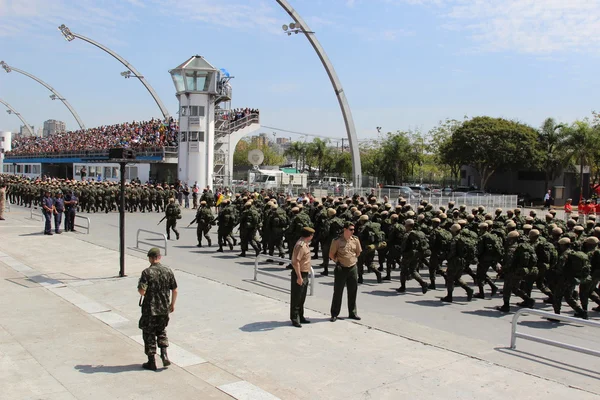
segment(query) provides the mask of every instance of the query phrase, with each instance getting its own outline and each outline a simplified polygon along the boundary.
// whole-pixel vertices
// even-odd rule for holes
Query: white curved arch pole
[[[81,129],[86,129],[84,124],[77,113],[66,99],[62,96],[51,86],[45,82],[33,75],[12,66],[8,66],[6,63],[2,62],[5,69],[8,72],[14,71],[26,76],[36,81],[41,84],[49,90],[55,95],[57,99],[61,100],[63,103],[69,110],[77,122]]]
[[[165,119],[170,118],[170,114],[152,87],[146,80],[131,64],[116,53],[103,45],[84,36],[71,32],[66,26],[62,25],[58,28],[63,34],[67,41],[71,41],[75,38],[78,38],[91,44],[99,48],[109,54],[120,62],[133,73],[134,76],[139,79],[151,95],[160,109]]]
[[[4,104],[7,108],[21,120],[31,135],[34,136],[34,134],[30,126],[27,121],[23,118],[21,114],[16,111],[11,105],[1,99],[0,98],[0,103]]]
[[[290,5],[287,0],[276,0],[281,7],[287,12],[307,38],[319,57],[329,77],[335,92],[341,109],[345,124],[351,152],[353,171],[353,182],[355,188],[361,188],[362,172],[360,160],[360,155],[354,122],[348,102],[338,77],[331,62],[327,56],[323,48],[317,39],[315,33],[311,31],[299,14]]]

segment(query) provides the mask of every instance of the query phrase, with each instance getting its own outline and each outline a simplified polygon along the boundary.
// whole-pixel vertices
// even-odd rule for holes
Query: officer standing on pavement
[[[57,235],[62,233],[60,229],[62,222],[62,217],[65,210],[65,206],[64,201],[61,190],[58,190],[54,199],[54,204],[55,208],[54,212],[55,232]]]
[[[50,195],[50,191],[46,188],[44,196],[42,200],[42,207],[43,213],[45,220],[45,224],[44,235],[52,235],[52,225],[51,221],[54,210],[54,201]]]
[[[334,272],[334,290],[331,308],[331,322],[335,322],[340,312],[344,287],[347,286],[348,292],[348,301],[349,319],[360,320],[361,318],[357,315],[356,302],[358,283],[357,262],[362,250],[359,239],[354,235],[355,225],[349,221],[345,223],[342,235],[332,242],[329,253],[329,257],[336,265]]]
[[[290,313],[290,318],[294,327],[302,328],[302,324],[311,323],[304,316],[304,305],[307,293],[308,281],[308,274],[311,268],[311,257],[310,244],[315,234],[315,230],[309,227],[305,227],[302,231],[300,239],[295,243],[292,256],[291,290]]]
[[[66,195],[64,199],[65,199],[65,207],[66,211],[65,216],[65,231],[75,231],[74,226],[75,219],[78,202],[78,199],[73,190],[69,190]]]
[[[171,364],[167,354],[168,340],[166,330],[169,320],[169,313],[174,312],[178,293],[176,280],[171,269],[160,264],[161,256],[159,248],[151,248],[147,254],[150,266],[143,271],[138,283],[138,292],[143,298],[141,305],[142,314],[138,324],[141,329],[145,348],[145,353],[148,357],[148,362],[142,365],[143,369],[157,370],[155,358],[157,343],[161,350],[161,358],[164,368]],[[171,292],[173,297],[170,299]]]

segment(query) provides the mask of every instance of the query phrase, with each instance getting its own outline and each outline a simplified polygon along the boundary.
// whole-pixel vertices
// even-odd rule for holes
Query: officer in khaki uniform
[[[340,312],[344,287],[347,286],[348,292],[348,301],[349,319],[360,320],[361,318],[357,315],[356,302],[358,282],[357,265],[358,258],[362,251],[359,239],[354,235],[355,225],[351,222],[345,222],[344,227],[343,234],[332,242],[329,253],[329,257],[336,265],[334,273],[334,290],[331,308],[331,322],[335,322]]]
[[[294,327],[302,328],[301,324],[310,323],[304,316],[304,305],[307,293],[308,281],[308,277],[311,267],[311,257],[310,244],[315,234],[315,230],[309,227],[304,227],[301,232],[301,237],[294,245],[292,256],[291,290],[290,313],[290,318]]]

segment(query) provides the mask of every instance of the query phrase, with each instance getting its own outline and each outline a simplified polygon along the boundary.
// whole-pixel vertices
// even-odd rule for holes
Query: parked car
[[[416,199],[421,197],[421,194],[414,191],[409,187],[407,186],[385,185],[382,189],[384,195],[386,191],[389,192],[390,198],[396,198],[401,196],[407,199]]]
[[[427,197],[429,196],[431,192],[430,189],[425,187],[421,185],[416,185],[412,186],[409,186],[410,189],[417,194],[421,195],[422,196]]]

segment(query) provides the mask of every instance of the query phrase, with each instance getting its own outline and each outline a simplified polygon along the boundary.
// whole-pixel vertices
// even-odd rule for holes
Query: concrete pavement
[[[175,268],[180,288],[180,299],[169,328],[175,366],[151,376],[160,387],[177,391],[178,398],[219,398],[230,395],[236,398],[314,399],[319,398],[396,398],[403,394],[425,399],[471,399],[484,395],[500,398],[516,396],[535,399],[575,396],[579,399],[599,398],[597,358],[520,340],[517,352],[507,350],[511,316],[502,316],[489,309],[501,299],[443,305],[439,301],[442,291],[422,295],[415,290],[401,297],[393,292],[396,283],[376,285],[372,274],[361,287],[358,302],[362,321],[328,322],[332,278],[319,276],[315,295],[307,299],[307,315],[314,323],[297,330],[289,325],[289,273],[275,265],[261,264],[260,283],[251,280],[254,261],[195,247],[195,230],[182,229],[182,240],[171,243],[165,263]],[[17,362],[20,355],[29,353],[37,362],[19,367],[21,385],[11,388],[15,398],[135,398],[139,392],[148,394],[144,380],[150,372],[137,369],[144,358],[137,321],[140,315],[135,287],[139,273],[148,264],[141,253],[129,249],[126,278],[115,278],[118,268],[116,214],[92,215],[92,235],[67,234],[44,237],[38,223],[27,220],[27,211],[13,206],[6,224],[0,225],[0,294],[2,301],[0,362]],[[582,345],[598,348],[598,334],[587,327],[563,325],[557,327],[535,318],[525,318],[525,328]],[[127,247],[134,247],[135,228],[156,230],[157,214],[128,214]],[[13,382],[15,377],[0,375],[0,383]],[[184,222],[193,218],[191,211],[184,210]],[[114,385],[114,379],[128,379],[125,385]]]

